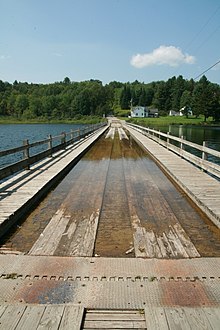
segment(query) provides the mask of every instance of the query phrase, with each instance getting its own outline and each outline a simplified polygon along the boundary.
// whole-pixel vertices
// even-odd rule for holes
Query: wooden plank
[[[0,319],[1,317],[5,311],[5,310],[7,306],[1,305],[0,306]]]
[[[163,308],[161,307],[150,307],[150,306],[145,308],[145,316],[146,328],[150,330],[169,330],[169,328],[167,322],[165,313]]]
[[[31,249],[30,248],[29,254],[32,255],[53,255],[65,230],[68,223],[70,219],[69,217],[64,215],[64,210],[61,209],[60,208],[52,218],[49,223]]]
[[[179,330],[179,329],[183,330],[187,330],[192,329],[184,311],[182,308],[164,308],[168,324],[170,330]]]
[[[153,231],[147,232],[146,230],[145,234],[147,249],[147,254],[149,257],[156,258],[162,258],[162,254],[154,232]]]
[[[176,234],[173,230],[172,226],[169,226],[170,230],[166,234],[167,237],[171,246],[172,246],[172,250],[173,250],[176,256],[187,258],[189,257],[186,251],[181,242]]]
[[[202,312],[205,313],[206,316],[208,320],[211,325],[213,330],[219,330],[220,328],[220,308],[218,307],[206,307],[202,309]]]
[[[178,236],[186,251],[189,257],[200,257],[200,255],[199,253],[192,242],[190,240],[183,228],[181,227],[179,223],[176,223],[173,227],[173,228]]]
[[[143,321],[86,321],[85,319],[84,325],[84,329],[127,329],[146,329],[145,326],[145,322]]]
[[[70,330],[68,329],[75,330],[80,330],[84,311],[84,308],[81,306],[66,306],[64,310],[64,311],[60,326],[59,325],[59,330]]]
[[[64,305],[48,305],[46,308],[44,313],[38,325],[37,330],[46,330],[50,329],[53,330],[57,330],[59,329],[59,325],[61,321],[61,319],[63,315],[64,309]]]
[[[16,328],[16,330],[33,330],[37,329],[38,325],[43,314],[46,308],[46,306],[42,305],[36,305],[38,306],[33,305],[31,306],[27,306],[27,307],[18,324]]]
[[[104,311],[101,313],[96,313],[95,311],[92,313],[86,313],[86,320],[89,321],[94,320],[92,321],[105,320],[111,321],[109,320],[120,321],[131,321],[129,320],[137,321],[141,321],[145,320],[144,314],[139,313],[141,312],[129,313],[124,313],[123,311],[120,313],[116,313],[113,311],[112,311],[108,313]]]
[[[199,330],[209,330],[213,329],[207,317],[206,313],[204,313],[203,309],[199,308],[183,308],[189,323],[192,329]],[[219,325],[218,329],[220,329],[220,322]]]
[[[0,329],[3,330],[7,330],[11,329],[11,330],[15,329],[25,310],[26,306],[24,305],[8,305],[5,310],[0,319]]]
[[[87,218],[82,220],[80,224],[80,226],[84,228],[84,229],[80,231],[76,230],[75,232],[74,239],[71,243],[70,245],[69,254],[71,256],[92,256],[93,254],[94,247],[99,218],[100,212],[99,210],[98,210],[94,212]],[[80,227],[78,226],[77,230]]]

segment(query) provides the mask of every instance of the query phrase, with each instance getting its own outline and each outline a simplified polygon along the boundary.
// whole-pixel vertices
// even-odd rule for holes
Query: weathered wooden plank
[[[183,308],[191,328],[191,329],[200,330],[209,330],[213,329],[209,321],[205,312],[200,308]],[[218,330],[220,328],[220,324],[219,322],[219,326]]]
[[[70,330],[68,329],[76,330],[80,330],[84,311],[84,308],[80,306],[66,306],[64,310],[63,316],[59,327],[59,330]]]
[[[190,240],[183,228],[179,225],[181,224],[176,223],[173,227],[180,240],[184,247],[189,257],[200,257],[200,255],[199,253],[192,242]]]
[[[162,254],[154,232],[153,231],[147,232],[146,230],[145,234],[147,249],[147,253],[149,257],[158,258],[162,258]]]
[[[172,250],[173,250],[176,256],[180,256],[186,258],[188,258],[189,257],[186,251],[178,237],[174,231],[173,232],[172,226],[169,226],[170,229],[166,234],[167,237],[171,246],[172,246]]]
[[[202,312],[205,313],[206,316],[213,330],[219,330],[220,326],[220,308],[218,307],[206,307],[202,309]]]
[[[169,328],[167,322],[165,313],[163,308],[161,307],[151,307],[149,306],[145,308],[145,316],[146,328],[150,330],[169,330]]]
[[[105,312],[107,311],[103,311],[100,313],[96,313],[96,311],[92,312],[94,313],[86,313],[86,320],[89,321],[94,320],[92,321],[99,320],[106,320],[111,321],[109,320],[127,321],[131,320],[135,321],[141,321],[145,320],[144,314],[142,314],[139,312],[135,311],[135,313],[128,313],[130,312],[125,313],[124,311],[118,312],[117,313],[114,311],[109,311],[109,313]]]
[[[120,140],[125,139],[127,139],[128,141],[128,136],[127,135],[122,127],[118,127],[119,138]]]
[[[70,217],[65,215],[64,214],[64,210],[61,209],[60,208],[52,218],[50,222],[44,230],[29,252],[29,254],[34,255],[53,255],[54,252],[59,244],[59,242],[63,234],[70,219]]]
[[[100,212],[99,210],[98,210],[94,212],[87,218],[82,220],[80,223],[81,230],[77,230],[79,229],[79,224],[78,226],[76,232],[75,230],[74,240],[71,242],[69,250],[69,255],[80,256],[92,256],[93,254],[94,247],[99,218]]]
[[[24,305],[8,305],[5,310],[1,316],[0,321],[0,329],[3,330],[7,329],[8,330],[10,329],[13,330],[15,329],[25,310],[26,306]]]
[[[7,306],[1,305],[0,306],[0,319],[2,315],[4,313]]]
[[[84,329],[126,329],[145,329],[145,322],[143,321],[86,321],[85,319],[84,325]]]
[[[110,127],[108,132],[107,133],[105,137],[107,140],[109,138],[114,139],[115,131],[115,127]]]
[[[37,330],[46,330],[50,329],[53,330],[57,330],[59,329],[59,325],[61,321],[61,319],[63,315],[64,309],[64,305],[47,305],[47,306],[43,315],[38,325]]]
[[[33,305],[31,306],[27,306],[27,307],[18,324],[16,327],[16,330],[34,330],[38,328],[38,325],[43,314],[46,308],[46,306],[42,305],[36,305],[38,306]]]
[[[192,329],[184,311],[182,308],[164,308],[168,324],[170,330],[176,330],[180,329],[183,330],[187,330]]]

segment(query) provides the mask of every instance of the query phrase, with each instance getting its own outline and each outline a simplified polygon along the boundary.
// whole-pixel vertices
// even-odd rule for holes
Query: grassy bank
[[[204,119],[204,115],[197,118],[193,117],[189,117],[189,118],[177,116],[171,117],[173,116],[166,116],[168,117],[150,118],[127,118],[126,120],[132,123],[139,125],[153,127],[159,126],[178,125],[198,125],[209,126],[220,125],[220,123],[214,123],[211,116],[206,121],[205,123]]]
[[[0,117],[0,124],[94,124],[99,123],[106,120],[101,117],[91,116],[83,116],[79,118],[63,119],[56,119],[40,118],[42,117],[30,119],[11,117]]]

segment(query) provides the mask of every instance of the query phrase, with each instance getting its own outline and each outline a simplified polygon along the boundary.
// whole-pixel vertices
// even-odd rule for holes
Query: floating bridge
[[[30,156],[31,145],[25,143],[21,148],[25,156],[21,162],[0,170],[0,233],[1,237],[0,258],[0,329],[169,329],[220,329],[220,166],[208,161],[208,153],[218,157],[220,153],[211,149],[154,130],[133,125],[111,118],[106,125],[86,131],[76,137],[72,131],[69,141],[64,134],[60,148],[53,148],[51,136],[46,142],[49,148],[40,156]],[[194,156],[187,151],[187,146],[199,149],[202,158]],[[47,196],[53,188],[54,202]],[[11,151],[2,151],[0,156],[8,155]],[[28,216],[34,225],[28,228]],[[19,229],[23,234],[16,233],[16,225]],[[51,203],[57,206],[52,211]]]

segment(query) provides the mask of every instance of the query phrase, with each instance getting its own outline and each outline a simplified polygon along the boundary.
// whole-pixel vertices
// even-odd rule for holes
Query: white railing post
[[[203,149],[202,154],[202,160],[207,160],[207,154]],[[203,148],[207,147],[207,142],[205,141],[203,141],[203,145],[202,143]]]

